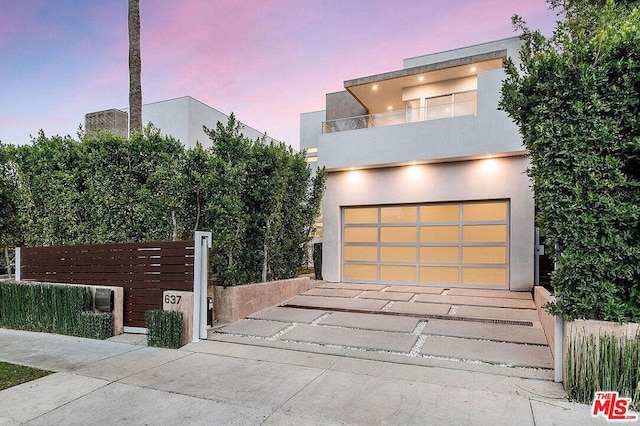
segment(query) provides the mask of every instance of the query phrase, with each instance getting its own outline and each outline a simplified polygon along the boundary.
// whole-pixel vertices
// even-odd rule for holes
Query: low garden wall
[[[289,279],[267,282],[226,287],[218,286],[213,286],[214,302],[214,315],[216,320],[220,322],[231,322],[236,321],[260,310],[280,303],[303,292],[307,291],[310,287],[310,277],[301,277]]]
[[[540,322],[542,326],[547,339],[547,342],[554,358],[556,357],[555,350],[555,317],[547,312],[543,307],[546,303],[555,301],[554,296],[545,288],[537,285],[534,289],[534,301]]]
[[[65,334],[102,339],[123,332],[123,289],[119,287],[91,286],[75,285],[26,281],[2,281],[0,285],[0,326],[25,330]],[[113,310],[109,312],[95,312],[94,307],[95,296],[97,288],[108,288],[113,296]]]

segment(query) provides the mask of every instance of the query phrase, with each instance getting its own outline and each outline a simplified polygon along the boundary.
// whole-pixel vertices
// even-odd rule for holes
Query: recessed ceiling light
[[[419,76],[418,80],[420,81],[424,81],[424,76]]]
[[[477,68],[474,66],[472,66],[470,70],[472,72],[476,72]]]
[[[393,109],[392,106],[387,106],[387,110],[390,111]]]
[[[374,91],[378,89],[378,85],[373,85],[372,87],[372,91],[373,89]]]

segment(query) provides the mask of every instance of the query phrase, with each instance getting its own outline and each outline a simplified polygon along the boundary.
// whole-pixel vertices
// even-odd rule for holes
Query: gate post
[[[14,277],[15,281],[21,281],[21,247],[15,247],[14,268]],[[9,265],[6,266],[9,267]]]
[[[208,250],[211,246],[212,242],[212,236],[211,232],[197,231],[194,234],[194,286],[193,309],[193,342],[197,342],[198,340],[207,338],[207,321],[206,317],[207,309],[208,261]]]
[[[562,317],[559,315],[555,315],[554,342],[554,382],[558,383],[563,382],[564,378],[564,355],[563,351],[564,347],[564,323]]]

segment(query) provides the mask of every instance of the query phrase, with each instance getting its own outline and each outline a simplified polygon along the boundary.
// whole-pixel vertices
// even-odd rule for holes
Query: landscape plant
[[[593,400],[595,393],[604,390],[618,392],[620,395],[631,399],[630,409],[640,410],[640,334],[631,337],[609,335],[605,334],[597,338],[593,335],[577,335],[569,336],[567,352],[567,371],[565,388],[570,399],[585,403],[589,403]]]
[[[315,217],[319,212],[325,181],[324,171],[313,174],[305,161],[303,152],[295,152],[283,143],[263,139],[251,140],[241,135],[241,126],[232,114],[226,126],[220,123],[213,129],[207,129],[212,145],[209,161],[210,174],[205,184],[208,188],[208,196],[204,209],[204,227],[212,231],[213,240],[211,266],[216,282],[224,286],[296,277],[304,261],[306,245],[310,240]]]
[[[180,348],[183,344],[184,329],[183,328],[183,312],[158,310],[150,310],[145,313],[145,318],[147,331],[147,344],[151,346],[175,349]]]
[[[551,312],[569,320],[580,318],[623,322],[640,320],[640,12],[638,1],[552,0],[551,4],[566,18],[559,23],[552,37],[546,39],[539,31],[530,31],[519,17],[514,17],[514,24],[523,34],[523,45],[519,58],[506,61],[507,77],[503,85],[500,107],[512,117],[518,126],[531,161],[528,172],[532,179],[538,213],[537,221],[547,241],[547,247],[558,266],[551,278],[555,300],[549,307]]]
[[[111,313],[92,313],[92,295],[90,287],[45,284],[41,283],[24,283],[8,281],[0,281],[0,327],[14,329],[61,334],[100,339],[104,339],[112,335],[113,325],[113,317]]]
[[[112,313],[108,312],[101,312],[85,311],[80,313],[78,325],[78,335],[88,338],[103,340],[113,336],[114,319]]]
[[[310,239],[324,188],[324,172],[312,173],[302,152],[297,152],[283,143],[261,138],[252,140],[242,135],[242,126],[232,113],[227,124],[218,123],[213,129],[205,129],[213,145],[205,150],[200,144],[188,149],[151,126],[127,139],[105,132],[82,135],[80,140],[61,136],[46,137],[42,131],[27,145],[0,150],[0,171],[7,170],[1,182],[0,197],[7,193],[12,197],[3,207],[15,223],[0,222],[2,242],[42,246],[191,239],[195,230],[210,230],[213,235],[210,266],[215,281],[224,286],[295,277],[304,263],[306,246]]]
[[[4,263],[10,278],[11,276],[12,256],[13,248],[19,244],[21,236],[21,228],[18,207],[20,205],[18,187],[17,166],[13,159],[13,147],[0,143],[0,248],[2,252],[0,255],[4,257]]]

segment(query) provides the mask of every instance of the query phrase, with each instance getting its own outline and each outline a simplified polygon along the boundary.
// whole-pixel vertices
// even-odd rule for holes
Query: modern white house
[[[535,233],[533,193],[525,171],[529,163],[517,127],[505,113],[497,109],[504,74],[503,61],[506,57],[517,58],[521,43],[517,37],[406,59],[402,69],[344,81],[345,91],[326,94],[326,110],[301,114],[301,149],[307,149],[308,161],[328,171],[326,194],[323,201],[323,275],[325,280],[336,282],[375,283],[520,290],[530,290],[534,282],[534,245]]]
[[[142,105],[142,118],[143,126],[151,123],[164,134],[174,137],[187,147],[194,147],[198,141],[205,148],[211,146],[211,141],[204,131],[203,126],[214,129],[218,121],[226,125],[229,116],[190,96],[183,97],[146,104]],[[88,132],[95,130],[108,130],[120,136],[127,137],[128,133],[128,109],[112,109],[85,114],[85,128]],[[243,123],[242,134],[251,139],[258,139],[266,134]]]

